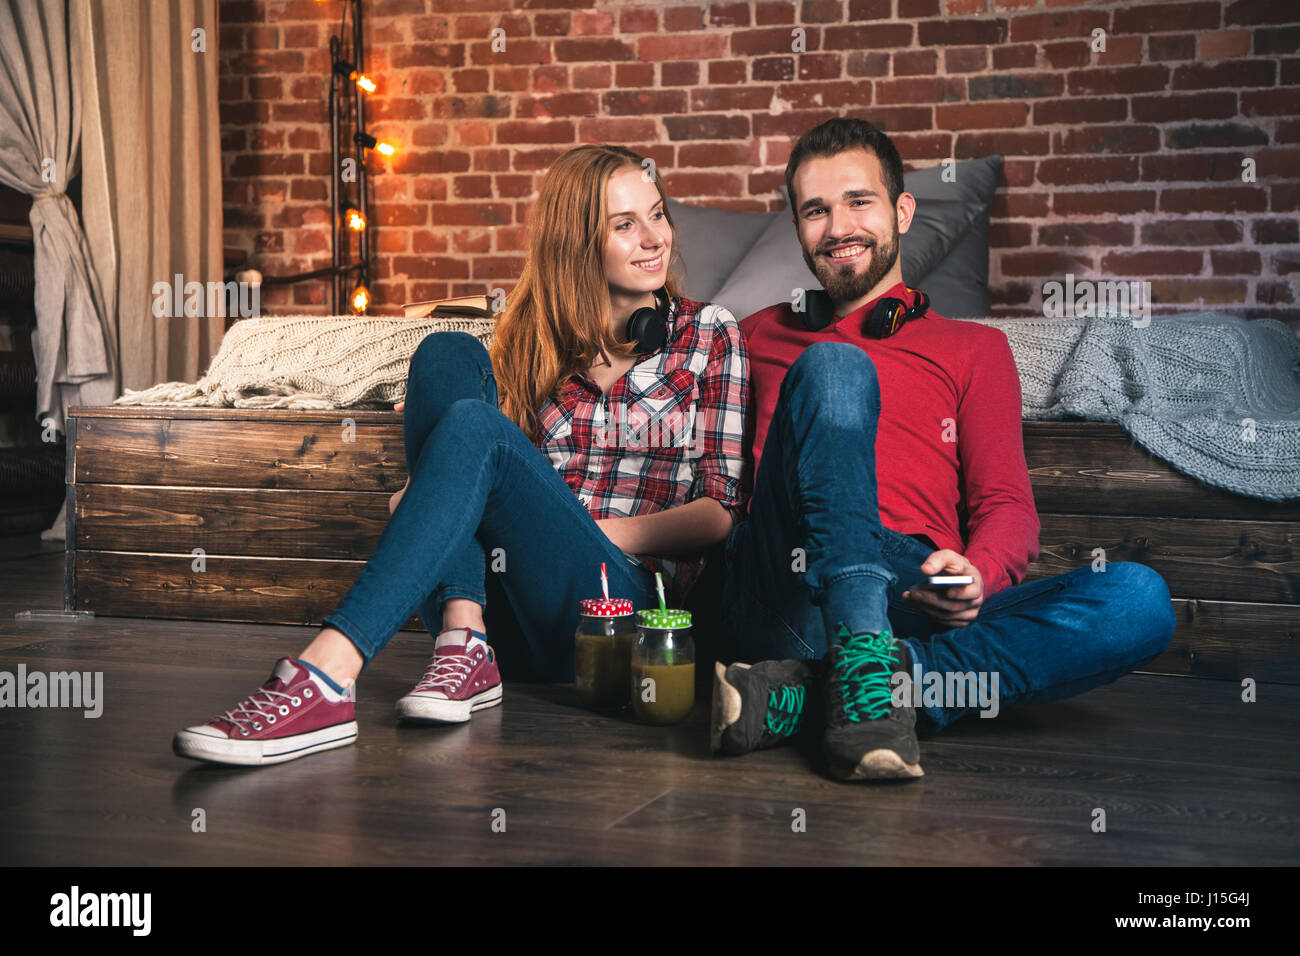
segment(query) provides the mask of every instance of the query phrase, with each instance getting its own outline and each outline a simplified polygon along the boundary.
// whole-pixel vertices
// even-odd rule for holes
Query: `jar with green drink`
[[[637,639],[632,649],[631,670],[631,698],[633,710],[639,720],[652,724],[672,724],[686,719],[692,711],[695,693],[695,651],[689,611],[662,608],[637,611]]]
[[[585,707],[600,711],[616,711],[626,707],[631,684],[630,667],[632,647],[636,638],[632,601],[627,599],[594,598],[580,601],[578,626],[575,636],[575,686],[579,700]]]

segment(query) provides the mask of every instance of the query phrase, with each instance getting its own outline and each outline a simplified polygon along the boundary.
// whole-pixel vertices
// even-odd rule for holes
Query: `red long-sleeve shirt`
[[[757,470],[782,381],[788,369],[807,346],[820,341],[848,342],[864,350],[875,365],[882,394],[876,446],[879,509],[883,525],[903,534],[924,534],[939,547],[962,553],[980,570],[986,597],[1022,580],[1028,563],[1038,556],[1039,524],[1023,450],[1021,395],[1018,373],[1005,335],[1000,330],[974,323],[949,320],[932,312],[906,323],[895,335],[884,339],[870,338],[864,324],[876,299],[825,330],[810,332],[788,304],[773,305],[741,321],[750,360],[753,476]],[[884,294],[910,300],[901,283]]]

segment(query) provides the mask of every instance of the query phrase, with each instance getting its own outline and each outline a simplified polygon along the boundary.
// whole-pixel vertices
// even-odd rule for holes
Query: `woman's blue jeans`
[[[441,631],[441,603],[450,598],[467,598],[485,606],[487,632],[504,670],[556,681],[572,681],[574,641],[580,599],[600,596],[600,564],[606,562],[611,596],[631,599],[638,608],[656,603],[653,576],[633,563],[608,539],[544,454],[498,408],[497,388],[488,353],[480,342],[466,333],[442,332],[426,336],[411,359],[403,421],[409,485],[370,558],[353,585],[324,623],[346,634],[369,663],[417,609],[430,635]]]
[[[875,445],[881,395],[874,365],[864,351],[846,343],[817,343],[805,350],[786,373],[765,443],[747,520],[733,528],[726,545],[727,569],[722,608],[734,656],[740,660],[821,659],[841,620],[853,634],[891,629],[906,645],[915,669],[942,674],[998,674],[999,707],[1056,700],[1110,682],[1157,656],[1169,645],[1176,623],[1168,588],[1160,574],[1139,563],[1111,562],[1095,573],[1090,567],[1008,588],[987,599],[970,625],[949,629],[900,596],[922,577],[920,566],[934,549],[916,539],[881,526],[877,495],[877,471],[908,467],[906,462],[876,462]],[[918,731],[934,733],[977,707],[929,706],[917,709]]]

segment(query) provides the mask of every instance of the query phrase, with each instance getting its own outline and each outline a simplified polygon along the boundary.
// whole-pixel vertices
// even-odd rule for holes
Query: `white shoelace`
[[[297,708],[302,700],[296,695],[270,690],[259,690],[234,708],[226,712],[219,718],[232,724],[243,732],[247,730],[243,724],[247,723],[254,729],[261,729],[258,717],[270,724],[275,724],[277,716],[286,716],[290,705]],[[282,698],[289,703],[276,703],[275,698]],[[258,696],[265,697],[263,701],[257,701]],[[250,715],[245,717],[236,716],[240,714]]]
[[[434,690],[443,689],[454,690],[460,686],[472,671],[475,663],[474,659],[465,655],[434,655],[424,675],[414,689],[413,693],[425,690]]]

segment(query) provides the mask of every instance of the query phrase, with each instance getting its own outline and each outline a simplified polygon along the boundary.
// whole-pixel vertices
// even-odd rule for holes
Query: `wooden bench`
[[[70,409],[67,432],[66,484],[68,521],[65,608],[104,615],[317,625],[349,588],[388,522],[388,498],[406,482],[401,416],[393,411],[201,409],[81,406]],[[1026,456],[1042,525],[1040,559],[1030,567],[1030,579],[1091,565],[1095,548],[1104,548],[1107,561],[1133,560],[1162,573],[1170,587],[1179,621],[1174,643],[1147,669],[1161,673],[1300,684],[1300,501],[1274,504],[1207,487],[1146,454],[1118,425],[1071,421],[1024,424]],[[423,629],[414,616],[405,627]]]

